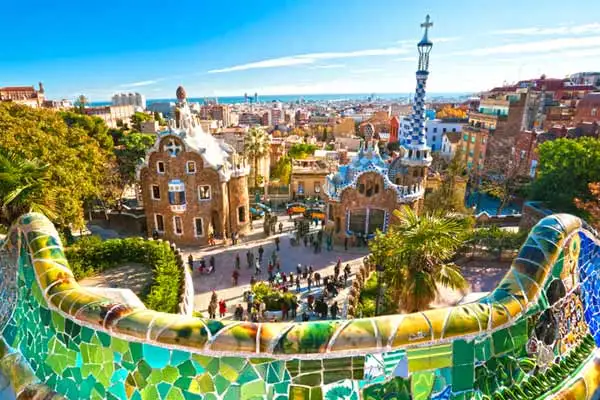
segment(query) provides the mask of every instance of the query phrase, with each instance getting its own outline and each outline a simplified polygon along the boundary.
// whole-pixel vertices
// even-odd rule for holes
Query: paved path
[[[129,289],[139,296],[143,291],[152,281],[152,270],[146,266],[138,263],[127,263],[127,264],[114,268],[109,269],[97,275],[83,279],[78,283],[83,286],[120,288],[125,288]]]
[[[254,225],[253,237],[259,237],[255,240],[243,242],[235,246],[221,246],[200,249],[182,248],[186,261],[189,254],[193,254],[195,261],[204,257],[208,265],[209,257],[214,256],[216,267],[214,273],[207,275],[199,273],[197,269],[193,272],[193,276],[195,292],[195,309],[206,314],[212,291],[216,291],[219,299],[226,299],[228,310],[243,302],[243,293],[250,289],[250,278],[254,272],[254,267],[248,270],[246,260],[246,253],[251,250],[258,258],[258,248],[262,244],[264,251],[262,267],[263,273],[261,277],[265,281],[267,277],[267,261],[275,249],[274,235],[266,239],[262,233],[262,221],[256,221]],[[333,251],[323,250],[315,255],[312,247],[298,246],[291,246],[290,241],[293,224],[288,218],[280,216],[280,221],[284,222],[284,233],[276,235],[280,237],[280,251],[276,252],[281,264],[281,270],[287,274],[292,271],[296,276],[296,268],[297,264],[312,265],[315,272],[319,272],[323,276],[332,275],[334,267],[338,257],[342,259],[342,265],[350,263],[353,273],[357,271],[368,252],[366,248],[352,248],[347,251],[341,246],[334,246]],[[237,287],[231,287],[232,283],[231,275],[235,267],[235,256],[239,253],[241,261],[240,275]],[[306,282],[302,280],[302,288],[305,289]],[[340,310],[344,305],[338,302],[339,304]]]

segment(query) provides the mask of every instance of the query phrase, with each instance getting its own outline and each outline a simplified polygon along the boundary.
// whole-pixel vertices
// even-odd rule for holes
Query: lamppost
[[[380,263],[376,264],[377,282],[377,292],[376,303],[375,316],[379,315],[380,305],[383,295],[382,291],[383,287],[382,283],[383,273],[385,269]]]

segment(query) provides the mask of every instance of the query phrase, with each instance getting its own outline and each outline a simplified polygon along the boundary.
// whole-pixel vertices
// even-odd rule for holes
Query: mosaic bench
[[[596,343],[600,343],[600,277],[600,243],[594,232],[575,216],[559,214],[546,217],[533,228],[505,277],[494,291],[474,303],[416,313],[359,319],[294,323],[259,323],[209,320],[133,308],[93,294],[78,285],[70,271],[56,228],[41,214],[27,214],[12,227],[0,251],[0,369],[19,398],[116,399],[289,399],[325,400],[342,399],[510,399],[550,397],[580,399],[592,399],[600,382],[600,356],[596,352]]]

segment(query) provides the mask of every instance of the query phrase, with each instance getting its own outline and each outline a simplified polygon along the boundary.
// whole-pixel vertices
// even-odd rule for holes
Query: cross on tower
[[[429,28],[433,26],[433,22],[430,22],[430,15],[427,15],[425,21],[425,22],[420,25],[421,27],[425,28],[424,36],[427,37],[428,31]]]
[[[174,157],[178,155],[182,148],[176,141],[172,140],[171,139],[165,148],[168,152],[170,156]]]

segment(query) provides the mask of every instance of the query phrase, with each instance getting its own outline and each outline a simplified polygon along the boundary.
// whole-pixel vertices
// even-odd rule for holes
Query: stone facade
[[[145,163],[138,171],[149,236],[157,233],[161,237],[179,245],[206,245],[211,234],[220,237],[233,232],[244,233],[250,230],[249,200],[247,183],[248,167],[233,147],[203,132],[201,127],[193,118],[183,97],[175,113],[179,118],[168,131],[160,133],[154,147],[147,155]]]

